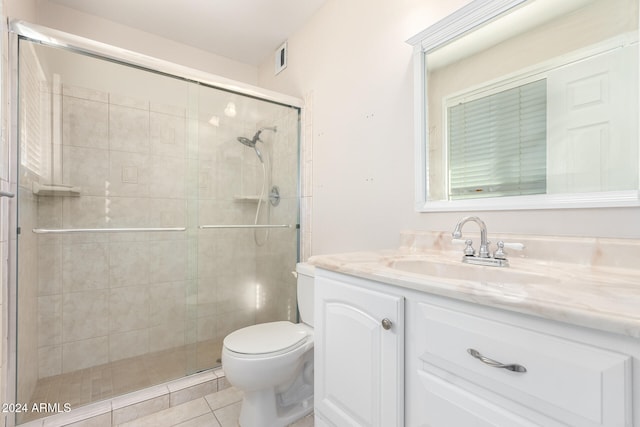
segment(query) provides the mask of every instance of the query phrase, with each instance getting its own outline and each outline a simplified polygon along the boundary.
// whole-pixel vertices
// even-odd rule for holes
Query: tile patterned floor
[[[120,425],[122,427],[239,427],[238,419],[242,397],[242,393],[233,387],[230,387],[220,391],[155,413]],[[313,427],[315,422],[312,414],[290,425],[290,427]]]

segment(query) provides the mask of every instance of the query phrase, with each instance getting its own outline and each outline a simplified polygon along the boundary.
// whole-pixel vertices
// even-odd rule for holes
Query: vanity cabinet
[[[316,269],[315,286],[315,323],[314,328],[315,350],[315,426],[376,426],[383,427],[403,425],[404,356],[404,297],[393,292],[393,288],[352,277]]]
[[[610,333],[431,294],[415,290],[318,269],[316,280],[316,426],[421,426],[440,427],[463,426],[571,426],[588,427],[603,426],[640,427],[640,340],[629,336]],[[380,324],[383,318],[393,319],[391,330],[385,330]]]

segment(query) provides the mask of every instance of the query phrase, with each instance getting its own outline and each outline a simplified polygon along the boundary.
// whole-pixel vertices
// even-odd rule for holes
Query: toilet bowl
[[[301,263],[296,266],[297,276],[297,297],[301,323],[296,324],[288,321],[281,321],[259,324],[240,329],[228,335],[224,340],[222,354],[222,365],[228,382],[243,392],[243,397],[239,421],[241,427],[283,427],[310,413],[313,409],[313,266]]]

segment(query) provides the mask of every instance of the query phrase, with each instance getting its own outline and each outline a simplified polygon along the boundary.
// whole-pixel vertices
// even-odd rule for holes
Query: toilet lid
[[[233,352],[247,354],[261,354],[277,352],[290,348],[296,347],[306,340],[307,332],[296,324],[286,321],[274,322],[259,324],[240,329],[226,336],[224,340],[224,346]]]

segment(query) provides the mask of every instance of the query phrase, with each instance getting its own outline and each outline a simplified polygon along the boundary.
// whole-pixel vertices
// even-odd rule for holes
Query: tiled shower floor
[[[55,376],[44,378],[38,381],[29,406],[35,403],[59,403],[61,407],[66,403],[70,404],[72,409],[94,402],[121,395],[179,378],[184,377],[187,372],[196,372],[218,366],[223,342],[211,340],[140,356],[126,359]],[[30,412],[17,419],[21,423],[49,415],[44,412]]]

